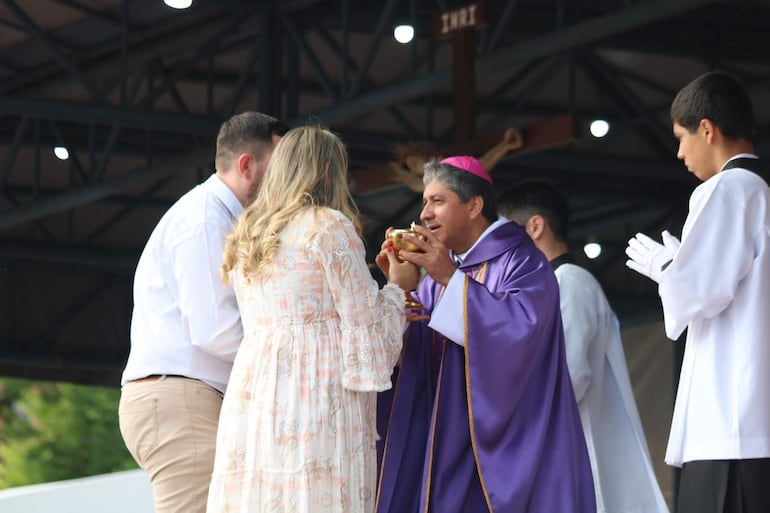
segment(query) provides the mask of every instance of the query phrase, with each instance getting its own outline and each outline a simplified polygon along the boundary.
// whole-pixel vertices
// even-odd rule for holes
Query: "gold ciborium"
[[[427,237],[414,230],[414,223],[412,223],[412,227],[408,229],[394,229],[389,232],[388,237],[391,241],[397,260],[402,263],[406,261],[400,255],[400,251],[405,251],[409,252],[420,251],[418,246],[404,238],[404,235],[408,235],[424,241]],[[411,296],[408,292],[405,302],[405,308],[412,310],[423,310],[425,307]]]

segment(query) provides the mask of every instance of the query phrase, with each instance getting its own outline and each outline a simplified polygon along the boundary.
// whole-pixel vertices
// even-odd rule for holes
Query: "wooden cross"
[[[355,170],[352,192],[358,195],[365,194],[397,184],[404,184],[416,192],[422,191],[422,168],[425,162],[437,158],[453,155],[475,155],[489,171],[502,159],[510,155],[521,155],[569,143],[578,135],[577,120],[569,114],[536,122],[521,128],[512,127],[476,138],[476,125],[475,31],[486,24],[486,9],[485,0],[478,0],[470,4],[441,13],[435,17],[435,31],[438,38],[452,37],[453,63],[452,67],[455,144],[448,148],[438,148],[427,142],[421,142],[397,148],[394,160],[379,167]]]
[[[575,140],[579,133],[577,120],[571,113],[560,116],[535,122],[521,128],[512,127],[445,148],[439,148],[428,142],[409,144],[397,149],[394,160],[377,167],[355,170],[351,192],[359,196],[397,185],[406,185],[411,189],[418,192],[422,191],[422,167],[428,160],[455,155],[475,155],[490,172],[501,159],[523,155],[567,144]]]
[[[475,101],[476,97],[475,76],[475,32],[477,28],[486,25],[484,0],[478,0],[471,4],[439,14],[436,18],[436,34],[438,38],[452,37],[453,56],[452,67],[455,141],[460,142],[471,140],[475,135]]]

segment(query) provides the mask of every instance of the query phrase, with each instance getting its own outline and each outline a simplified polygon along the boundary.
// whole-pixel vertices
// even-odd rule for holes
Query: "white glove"
[[[672,251],[676,253],[680,245],[680,241],[673,235],[668,232],[668,230],[664,230],[661,234],[663,244]]]
[[[679,246],[679,240],[667,231],[661,233],[664,244],[659,243],[642,233],[637,233],[635,237],[630,239],[626,251],[626,255],[631,259],[626,262],[626,266],[635,271],[659,283],[661,274],[664,268],[672,261]]]

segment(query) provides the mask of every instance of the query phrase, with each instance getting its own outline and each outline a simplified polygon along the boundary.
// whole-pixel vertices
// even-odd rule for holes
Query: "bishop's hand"
[[[400,254],[403,259],[425,269],[426,272],[438,283],[446,286],[457,268],[456,264],[451,259],[448,248],[434,235],[425,226],[416,225],[412,228],[426,239],[424,240],[406,234],[404,238],[419,248],[419,251],[402,251]]]

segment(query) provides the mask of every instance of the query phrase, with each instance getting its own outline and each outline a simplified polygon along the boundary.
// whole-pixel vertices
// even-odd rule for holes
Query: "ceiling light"
[[[584,245],[584,252],[589,259],[594,259],[598,258],[602,251],[602,248],[600,244],[595,242],[590,242]]]
[[[414,37],[414,27],[411,25],[402,24],[395,27],[393,33],[393,35],[397,42],[402,44],[406,44],[412,41]]]
[[[56,146],[53,150],[54,154],[58,159],[63,160],[68,160],[69,157],[69,153],[66,147],[60,146]]]
[[[608,121],[601,119],[595,119],[590,124],[590,131],[593,136],[597,138],[601,138],[607,135],[610,129],[610,125]]]
[[[190,7],[192,3],[192,0],[164,0],[164,3],[168,6],[175,9],[186,9]]]

